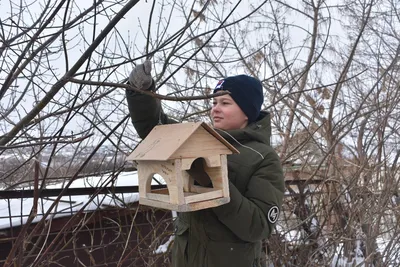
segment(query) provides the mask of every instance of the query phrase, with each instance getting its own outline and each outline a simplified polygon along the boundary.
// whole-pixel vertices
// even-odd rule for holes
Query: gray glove
[[[152,64],[150,60],[145,60],[143,64],[137,64],[135,68],[132,71],[129,76],[129,84],[138,89],[143,90],[148,90],[152,84],[151,68]]]

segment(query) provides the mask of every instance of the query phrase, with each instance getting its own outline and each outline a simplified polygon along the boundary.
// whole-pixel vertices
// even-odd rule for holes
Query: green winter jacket
[[[179,267],[243,267],[264,266],[261,260],[261,241],[269,237],[277,220],[282,203],[284,188],[284,178],[279,158],[275,152],[270,146],[270,136],[271,130],[269,113],[262,110],[259,120],[243,129],[224,131],[216,130],[238,150],[241,154],[228,155],[228,171],[230,195],[230,202],[218,207],[192,212],[180,213],[174,223],[175,227],[175,238],[172,253],[172,266]],[[144,139],[156,124],[176,123],[165,115],[162,110],[160,100],[143,94],[127,91],[127,100],[132,122],[140,137]],[[149,90],[155,90],[153,85]]]

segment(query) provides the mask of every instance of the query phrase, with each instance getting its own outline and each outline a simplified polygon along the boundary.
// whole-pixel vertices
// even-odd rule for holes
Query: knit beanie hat
[[[253,77],[246,75],[238,75],[236,76],[231,76],[219,81],[214,90],[214,94],[215,93],[221,90],[225,90],[229,91],[231,96],[248,118],[249,123],[256,121],[259,115],[264,99],[262,86],[261,82],[257,79]]]

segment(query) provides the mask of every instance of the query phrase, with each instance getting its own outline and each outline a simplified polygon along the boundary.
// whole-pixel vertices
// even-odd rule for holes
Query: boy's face
[[[214,127],[218,129],[225,130],[241,129],[247,126],[248,120],[247,116],[246,116],[241,109],[232,98],[231,96],[227,95],[219,96],[213,99],[213,103],[211,111],[211,116]]]

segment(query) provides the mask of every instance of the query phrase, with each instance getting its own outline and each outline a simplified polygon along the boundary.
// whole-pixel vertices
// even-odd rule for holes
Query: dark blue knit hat
[[[264,99],[262,86],[261,82],[257,79],[253,77],[246,75],[239,75],[235,76],[231,76],[219,81],[217,85],[214,90],[214,94],[220,90],[225,90],[229,91],[231,96],[248,118],[249,123],[256,121],[259,115]]]

